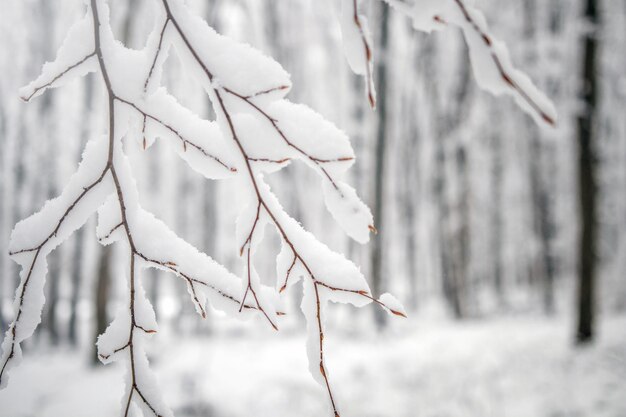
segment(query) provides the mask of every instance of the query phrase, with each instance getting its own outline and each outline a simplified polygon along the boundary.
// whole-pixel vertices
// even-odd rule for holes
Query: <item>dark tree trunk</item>
[[[2,104],[0,101],[0,138],[3,138],[2,146],[0,146],[0,161],[2,164],[6,164],[5,157],[5,149],[7,145],[6,132],[6,118]],[[5,283],[4,280],[0,282],[0,334],[4,334],[7,328],[7,324],[4,318],[4,291]],[[0,229],[4,231],[5,207],[6,207],[4,203],[0,203]],[[9,178],[0,178],[0,196],[5,196],[6,188]],[[0,274],[4,274],[5,268],[6,256],[0,256]],[[4,254],[6,252],[6,248],[4,244],[0,243],[0,248]]]
[[[61,253],[57,248],[57,251],[49,255],[48,260],[48,266],[49,270],[48,277],[48,286],[49,284],[47,310],[45,317],[45,328],[47,329],[50,339],[50,343],[56,346],[59,342],[58,318],[57,318],[59,295],[59,287],[61,275],[60,272],[60,263]]]
[[[581,234],[579,248],[579,282],[577,339],[578,343],[585,343],[593,340],[594,334],[596,271],[596,236],[597,232],[596,213],[596,199],[597,189],[595,175],[594,149],[596,116],[598,96],[597,67],[598,36],[600,24],[600,19],[598,7],[599,0],[585,0],[585,18],[591,26],[590,30],[585,33],[582,67],[583,72],[582,81],[581,99],[585,106],[577,121],[579,149],[579,189]]]
[[[380,33],[377,48],[378,53],[381,58],[377,61],[376,70],[376,84],[378,95],[377,111],[378,119],[375,148],[374,163],[374,179],[373,214],[375,223],[380,231],[379,235],[374,238],[372,243],[371,264],[370,270],[373,294],[379,295],[382,288],[382,280],[384,272],[384,241],[386,234],[384,221],[385,211],[384,191],[386,144],[387,139],[388,105],[387,95],[388,85],[387,60],[385,56],[389,48],[389,6],[384,3],[380,3]],[[381,309],[376,309],[375,317],[377,325],[381,328],[386,323],[386,317]]]
[[[497,133],[500,125],[496,125],[492,136],[492,170],[491,175],[492,179],[491,186],[493,198],[491,214],[493,224],[492,228],[491,245],[491,254],[493,261],[493,283],[497,299],[500,307],[504,308],[508,305],[503,276],[503,234],[504,230],[503,225],[503,201],[502,197],[503,169],[501,138]],[[497,112],[494,119],[499,120],[499,115]]]
[[[73,261],[71,273],[71,284],[70,307],[70,314],[68,326],[68,338],[71,345],[76,347],[78,344],[78,303],[82,279],[82,270],[83,246],[85,242],[85,237],[84,228],[82,228],[76,233],[73,257]]]
[[[435,177],[435,192],[439,213],[439,223],[440,255],[443,295],[455,318],[460,319],[466,316],[469,251],[470,240],[469,231],[469,183],[466,170],[466,154],[462,144],[453,144],[455,133],[467,116],[466,109],[471,90],[470,86],[471,76],[469,65],[465,64],[466,50],[462,48],[458,51],[462,54],[464,64],[460,71],[460,78],[456,90],[456,97],[447,106],[440,106],[439,93],[434,86],[431,94],[433,107],[437,109],[435,115],[437,122],[435,126],[437,173]],[[454,188],[451,182],[456,179],[459,185],[456,196],[451,195]],[[434,79],[437,72],[431,65],[430,72],[425,75],[430,79]],[[453,220],[455,208],[460,220],[456,225]]]

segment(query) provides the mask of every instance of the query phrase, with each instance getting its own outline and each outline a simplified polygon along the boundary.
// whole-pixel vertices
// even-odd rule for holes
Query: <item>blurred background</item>
[[[334,305],[328,316],[328,364],[344,416],[455,417],[625,417],[626,409],[626,0],[477,0],[496,36],[507,43],[514,60],[556,104],[560,118],[556,129],[541,129],[508,98],[495,98],[476,88],[462,34],[453,28],[430,36],[412,31],[410,22],[378,1],[365,2],[374,38],[379,109],[369,110],[361,79],[353,75],[344,59],[338,22],[338,0],[189,0],[189,4],[219,32],[255,46],[281,63],[293,77],[292,101],[307,104],[349,133],[359,159],[348,175],[375,214],[379,234],[365,247],[348,240],[325,210],[318,177],[298,163],[272,176],[270,182],[288,212],[321,240],[360,265],[376,295],[390,290],[407,306],[409,320],[389,319],[371,306],[360,310]],[[107,115],[100,78],[91,75],[25,104],[18,99],[17,89],[36,77],[43,63],[52,59],[69,26],[85,12],[79,0],[0,0],[0,325],[3,333],[13,319],[12,300],[19,280],[17,266],[6,255],[11,228],[59,193],[76,168],[87,139],[105,132]],[[233,416],[326,416],[325,393],[308,374],[298,288],[289,295],[289,308],[278,335],[260,321],[242,322],[212,312],[204,321],[196,314],[180,281],[161,272],[146,271],[143,278],[161,328],[149,347],[150,358],[168,402],[178,417]],[[25,344],[25,358],[0,396],[0,417],[109,416],[117,413],[122,397],[122,368],[101,365],[95,358],[95,339],[113,318],[126,278],[115,248],[102,248],[95,240],[95,217],[50,256],[43,321],[34,337]],[[125,143],[139,184],[141,204],[191,243],[238,274],[242,267],[234,243],[235,208],[224,203],[235,190],[230,182],[210,182],[199,176],[158,142],[144,152],[136,142]],[[110,0],[115,36],[129,47],[142,48],[153,23],[155,3],[150,0]],[[213,118],[208,98],[171,52],[163,82],[180,102],[204,117]],[[258,254],[259,271],[267,284],[273,284],[278,238],[268,232],[266,248]]]

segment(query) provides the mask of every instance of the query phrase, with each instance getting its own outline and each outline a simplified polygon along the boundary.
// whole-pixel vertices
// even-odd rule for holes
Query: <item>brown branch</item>
[[[250,157],[246,158],[250,161],[255,162],[261,162],[278,164],[282,164],[291,161],[291,158],[284,158],[276,160],[267,158],[255,158]]]
[[[116,349],[109,355],[99,354],[98,356],[103,359],[105,360],[110,358],[113,355],[129,347],[128,343],[127,343],[124,345]]]
[[[285,278],[284,283],[281,288],[280,287],[279,293],[282,293],[287,287],[289,278],[292,270],[295,265],[298,258],[295,255],[291,264],[286,273],[286,277]]]
[[[267,89],[250,95],[245,96],[246,99],[257,97],[263,95],[264,95],[277,91],[285,90],[289,88],[290,87],[286,85],[282,85],[277,87]]]
[[[316,316],[318,328],[319,336],[319,366],[321,375],[323,376],[335,417],[340,417],[337,409],[332,391],[327,374],[324,362],[324,334],[322,325],[321,314],[321,304],[318,287],[318,283],[314,281],[313,285],[315,294],[316,302]]]
[[[28,102],[35,95],[41,90],[51,86],[55,82],[66,74],[73,69],[79,66],[92,57],[97,53],[94,51],[86,56],[76,63],[71,65],[64,70],[56,76],[49,82],[36,88],[28,97],[20,97],[23,101]]]
[[[354,12],[352,18],[359,32],[363,46],[364,53],[366,61],[365,67],[366,71],[365,77],[368,100],[371,108],[376,109],[376,102],[375,93],[373,90],[373,75],[370,67],[373,57],[372,51],[359,18],[357,6],[357,0],[353,0],[353,6]]]
[[[248,292],[250,292],[252,295],[258,308],[262,313],[274,329],[274,330],[278,331],[278,327],[271,319],[265,310],[261,306],[257,296],[257,294],[252,284],[251,275],[251,243],[247,250],[247,272],[248,278],[247,283],[247,287],[242,300],[239,310],[241,313]]]
[[[121,221],[121,225],[124,229],[130,250],[130,302],[129,307],[131,319],[131,325],[129,331],[129,338],[127,344],[129,350],[131,381],[131,386],[125,410],[124,417],[128,416],[133,393],[137,392],[140,397],[155,416],[160,417],[153,406],[148,402],[139,389],[137,382],[135,363],[134,340],[134,332],[137,328],[142,330],[147,333],[153,332],[137,324],[135,314],[135,259],[137,251],[126,213],[126,208],[123,191],[114,163],[115,127],[115,103],[116,97],[109,78],[102,51],[100,41],[100,24],[96,0],[91,0],[91,4],[94,26],[94,35],[96,48],[96,52],[107,93],[109,105],[109,140],[108,169],[111,173],[114,183],[120,209]]]
[[[513,76],[506,72],[502,63],[502,62],[493,47],[493,42],[489,35],[480,28],[476,21],[474,21],[465,5],[463,0],[454,0],[472,29],[479,35],[485,45],[490,51],[490,55],[500,75],[505,83],[517,93],[518,93],[527,104],[547,123],[552,126],[556,126],[556,121],[542,109],[540,105],[532,99],[526,91],[514,80]]]
[[[262,206],[260,201],[259,201],[257,206],[255,219],[254,221],[250,232],[240,249],[240,256],[244,255],[243,254],[244,249],[247,244],[251,244],[252,239],[253,237],[253,233],[259,221],[261,208]]]

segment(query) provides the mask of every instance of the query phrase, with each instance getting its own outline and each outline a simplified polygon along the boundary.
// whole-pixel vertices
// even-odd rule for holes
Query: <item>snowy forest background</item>
[[[576,117],[586,109],[578,102],[583,66],[583,0],[475,1],[485,13],[495,34],[507,43],[514,60],[556,104],[560,119],[556,129],[540,128],[508,98],[495,98],[477,89],[460,32],[451,30],[429,36],[415,32],[408,21],[379,2],[371,2],[368,13],[374,38],[379,109],[371,112],[364,97],[362,79],[352,74],[343,55],[337,15],[340,3],[332,0],[196,0],[188,2],[219,32],[248,43],[278,60],[292,76],[291,100],[307,104],[348,132],[358,158],[349,180],[372,208],[378,183],[383,191],[374,243],[362,246],[351,241],[328,219],[316,177],[296,163],[268,179],[288,211],[323,242],[360,264],[374,291],[390,290],[407,306],[410,320],[389,322],[373,308],[358,310],[334,305],[330,312],[328,357],[347,416],[626,416],[626,50],[626,0],[601,1],[598,128],[594,144],[597,173],[597,338],[590,347],[575,347],[579,251],[578,149]],[[85,12],[81,1],[0,0],[0,324],[3,334],[13,317],[11,307],[19,271],[6,252],[13,224],[38,210],[46,200],[57,195],[75,169],[87,138],[106,128],[106,109],[101,83],[91,75],[25,105],[16,92],[37,75],[43,62],[51,61],[70,24]],[[299,299],[290,300],[289,314],[278,335],[255,321],[239,322],[213,313],[201,321],[186,297],[186,287],[151,270],[144,282],[160,322],[160,331],[149,351],[166,397],[178,416],[319,415],[325,411],[320,389],[308,376]],[[117,251],[101,247],[94,238],[95,218],[50,256],[43,325],[26,345],[25,359],[8,388],[0,393],[0,417],[107,415],[116,412],[121,394],[119,368],[96,363],[94,341],[110,321],[124,285],[124,271]],[[235,190],[229,182],[205,181],[159,143],[145,151],[130,141],[126,146],[138,182],[142,205],[170,225],[176,233],[235,272],[241,269],[234,238],[235,210],[226,203]],[[131,47],[141,48],[150,29],[142,16],[153,14],[149,0],[110,0],[115,36]],[[162,81],[181,103],[204,117],[213,118],[207,97],[171,54]],[[278,238],[268,234],[274,245],[257,256],[262,277],[273,277]],[[382,274],[372,273],[372,259],[381,256]]]

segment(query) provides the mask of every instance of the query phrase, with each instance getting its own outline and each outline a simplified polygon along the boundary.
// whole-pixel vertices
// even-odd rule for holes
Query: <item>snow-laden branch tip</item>
[[[188,9],[181,0],[162,0],[153,29],[143,50],[130,50],[114,39],[109,20],[109,9],[106,0],[90,0],[86,15],[70,29],[53,62],[45,65],[41,75],[19,93],[26,101],[85,73],[99,71],[106,90],[109,123],[107,135],[88,144],[80,167],[59,197],[48,202],[40,212],[19,223],[12,234],[11,255],[23,267],[15,304],[15,318],[4,338],[0,379],[0,386],[6,386],[9,369],[21,359],[20,343],[32,334],[41,319],[47,254],[80,227],[93,212],[98,211],[97,238],[102,245],[116,243],[124,249],[128,280],[126,299],[111,325],[98,340],[98,355],[103,362],[124,361],[127,367],[122,414],[127,417],[134,404],[146,415],[169,416],[173,414],[161,398],[142,346],[158,329],[153,309],[143,290],[141,275],[144,268],[157,268],[171,273],[183,282],[198,313],[205,318],[208,304],[236,316],[255,315],[278,331],[280,316],[285,315],[280,295],[299,279],[304,281],[303,311],[307,319],[310,371],[325,390],[333,415],[340,415],[325,360],[324,329],[325,308],[329,301],[349,303],[359,307],[373,302],[396,316],[406,316],[401,304],[388,294],[376,299],[356,265],[328,248],[286,213],[264,178],[295,160],[302,161],[319,175],[327,209],[348,235],[359,242],[367,242],[375,228],[371,212],[342,177],[356,158],[345,133],[306,106],[294,104],[284,99],[291,86],[289,76],[275,61],[246,45],[221,36]],[[210,180],[235,178],[244,202],[237,223],[236,236],[243,267],[243,280],[174,234],[165,224],[141,208],[131,167],[122,149],[123,138],[135,139],[145,149],[158,138],[164,139],[190,167]],[[160,84],[164,63],[171,47],[209,95],[218,118],[215,122],[203,120],[181,105]],[[277,256],[276,288],[264,287],[253,263],[254,253],[262,242],[265,226],[275,229],[283,245]],[[359,19],[366,34],[364,20]]]
[[[467,5],[465,0],[379,0],[386,2],[399,13],[411,19],[416,30],[428,33],[454,26],[460,28],[468,45],[470,58],[475,78],[479,87],[494,95],[507,95],[512,97],[518,105],[541,125],[555,126],[557,119],[556,109],[550,99],[536,87],[527,75],[513,66],[508,50],[505,44],[494,37],[489,30],[485,17],[477,8]],[[354,73],[365,76],[368,98],[373,90],[371,69],[372,65],[372,49],[369,35],[363,25],[364,18],[357,13],[357,0],[342,0],[343,8],[341,22],[345,54]]]

